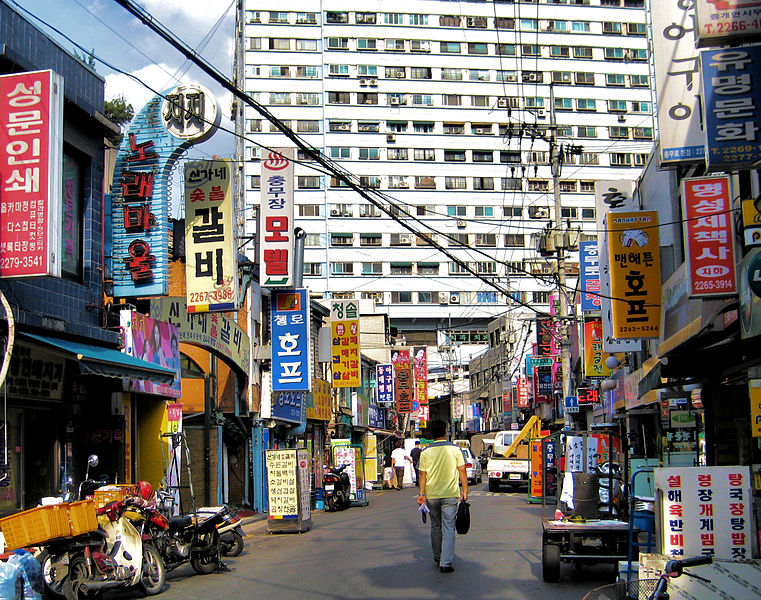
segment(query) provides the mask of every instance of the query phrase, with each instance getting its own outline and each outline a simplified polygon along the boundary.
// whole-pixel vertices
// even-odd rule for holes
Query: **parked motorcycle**
[[[490,453],[485,450],[483,450],[479,455],[477,458],[481,466],[483,471],[486,471],[489,458],[490,458]]]
[[[615,462],[606,461],[597,466],[598,480],[599,489],[598,496],[599,501],[598,508],[599,515],[601,519],[610,519],[627,520],[627,513],[625,487],[623,481],[621,465]]]
[[[244,546],[243,531],[241,525],[242,519],[232,507],[226,506],[204,507],[199,508],[197,512],[200,518],[208,518],[223,510],[223,521],[216,527],[220,537],[220,551],[223,556],[227,556],[236,557],[242,553]]]
[[[324,474],[322,482],[325,496],[325,504],[328,511],[332,512],[338,510],[343,510],[349,507],[351,503],[350,494],[351,486],[349,476],[344,470],[350,465],[345,464],[339,467],[332,467]]]

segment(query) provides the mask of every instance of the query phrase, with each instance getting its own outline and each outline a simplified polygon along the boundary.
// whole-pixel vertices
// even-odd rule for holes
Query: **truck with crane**
[[[492,444],[492,453],[487,463],[488,483],[489,492],[498,492],[503,485],[511,488],[528,487],[529,483],[530,464],[529,457],[529,443],[532,438],[540,437],[541,422],[538,417],[532,415],[521,430],[505,430],[496,433],[494,439],[484,439],[483,444]]]

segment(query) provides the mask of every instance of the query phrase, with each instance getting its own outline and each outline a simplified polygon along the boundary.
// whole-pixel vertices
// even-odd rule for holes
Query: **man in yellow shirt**
[[[444,573],[455,571],[452,565],[455,542],[455,522],[459,499],[468,500],[468,485],[467,474],[461,449],[446,439],[447,425],[444,421],[436,419],[429,424],[429,430],[435,441],[421,451],[419,466],[419,488],[418,505],[427,504],[431,519],[431,544],[435,562],[439,563],[440,571]],[[462,486],[461,491],[458,485],[458,477]]]

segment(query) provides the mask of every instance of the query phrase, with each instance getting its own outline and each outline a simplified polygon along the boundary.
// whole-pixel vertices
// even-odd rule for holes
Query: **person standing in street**
[[[419,488],[418,505],[427,504],[431,520],[431,543],[434,559],[443,574],[454,571],[452,563],[454,557],[455,535],[455,523],[459,499],[468,500],[468,484],[467,473],[462,452],[458,446],[446,440],[447,425],[444,421],[437,419],[430,422],[429,429],[435,441],[421,451],[419,466]],[[462,488],[458,487],[458,478]]]
[[[420,445],[420,441],[416,439],[414,447],[410,452],[410,456],[415,474],[415,484],[418,485],[419,483],[419,462],[421,451]]]
[[[403,485],[405,465],[406,460],[411,462],[411,459],[402,446],[404,440],[396,440],[395,444],[395,448],[392,452],[391,457],[396,476],[396,489],[399,490],[403,489]]]

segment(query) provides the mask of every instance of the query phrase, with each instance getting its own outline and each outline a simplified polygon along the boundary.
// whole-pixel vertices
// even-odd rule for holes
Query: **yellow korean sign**
[[[333,387],[360,387],[361,383],[360,378],[359,326],[359,319],[336,321],[331,322],[332,357]]]
[[[661,308],[661,285],[660,272],[658,219],[655,211],[607,213],[608,246],[612,302],[613,339],[650,338],[659,336]]]
[[[761,380],[755,379],[749,381],[749,390],[751,409],[750,413],[751,423],[751,429],[752,437],[761,438]]]
[[[606,377],[610,376],[610,370],[605,363],[605,359],[610,355],[603,352],[603,328],[601,319],[584,320],[583,350],[584,352],[584,377]]]
[[[324,380],[312,378],[312,400],[307,406],[306,417],[310,419],[326,421],[330,421],[332,417],[331,392],[330,383]]]

